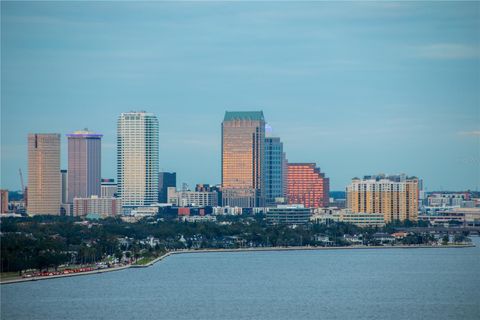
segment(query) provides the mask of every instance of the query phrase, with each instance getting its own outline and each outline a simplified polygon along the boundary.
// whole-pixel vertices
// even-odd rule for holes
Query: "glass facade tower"
[[[158,121],[155,115],[144,111],[132,112],[122,113],[118,119],[117,134],[117,167],[118,195],[122,200],[123,207],[128,211],[128,208],[133,208],[152,204],[157,202],[158,198],[158,174],[159,170],[158,151]]]
[[[265,150],[265,121],[262,111],[244,112],[227,112],[222,123],[222,205],[227,206],[252,207],[264,205],[264,172]]]
[[[168,198],[167,193],[169,187],[176,187],[176,173],[174,172],[160,172],[159,175],[159,181],[158,198],[158,202],[161,203],[166,203],[168,202]]]
[[[265,206],[273,206],[281,200],[285,196],[284,192],[285,164],[285,154],[283,151],[283,144],[278,137],[266,137],[265,140]]]

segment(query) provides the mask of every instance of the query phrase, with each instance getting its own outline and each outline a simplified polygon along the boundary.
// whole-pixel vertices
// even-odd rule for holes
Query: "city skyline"
[[[78,128],[87,127],[104,135],[102,146],[102,178],[116,178],[116,117],[122,112],[134,109],[145,109],[159,118],[160,170],[177,172],[178,181],[188,183],[191,188],[197,183],[220,183],[221,149],[218,125],[226,110],[263,110],[275,136],[281,137],[288,159],[293,162],[316,162],[331,180],[331,190],[343,190],[353,177],[378,172],[393,174],[405,172],[423,178],[427,191],[477,189],[480,179],[479,140],[479,71],[480,43],[476,31],[480,28],[478,3],[386,3],[234,4],[152,3],[133,6],[127,3],[80,3],[72,13],[68,4],[28,4],[2,3],[2,144],[1,187],[13,190],[20,190],[19,168],[27,172],[27,133],[46,132],[68,133]],[[67,139],[61,138],[61,169],[67,169]],[[193,155],[202,167],[189,165]],[[226,25],[222,31],[215,28],[217,24]]]

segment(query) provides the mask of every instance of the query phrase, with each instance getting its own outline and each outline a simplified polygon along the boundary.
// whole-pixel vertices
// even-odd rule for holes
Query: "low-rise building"
[[[363,240],[361,236],[353,235],[354,236],[346,234],[343,237],[345,241],[353,245],[361,245],[363,244]]]
[[[168,194],[168,202],[176,206],[182,207],[191,206],[202,207],[211,206],[213,207],[218,205],[218,193],[215,191],[177,191],[175,187],[168,187],[167,196]]]
[[[9,201],[9,205],[12,211],[13,212],[21,215],[22,214],[26,214],[25,201],[23,200],[18,200],[14,201]]]
[[[466,226],[480,226],[480,207],[472,208],[462,207],[464,208],[455,208],[446,212],[448,214],[454,216],[456,215],[463,216],[463,224]]]
[[[346,223],[350,223],[360,227],[381,227],[385,226],[384,215],[377,213],[353,213],[348,210],[344,210],[341,214],[340,221]]]
[[[334,245],[334,241],[331,240],[328,236],[319,234],[317,234],[313,237],[315,241],[320,243],[324,246],[332,246]]]
[[[310,220],[315,223],[324,224],[328,224],[332,223],[339,222],[341,221],[341,217],[342,209],[341,209],[334,207],[330,207],[326,208],[317,208],[314,210],[314,214],[311,216]]]
[[[440,212],[435,214],[425,215],[420,215],[419,217],[419,221],[423,221],[427,222],[431,225],[434,226],[443,225],[447,225],[452,223],[460,225],[463,225],[465,221],[465,215],[462,213],[455,213],[444,211],[445,212]]]
[[[387,233],[374,233],[372,237],[375,241],[381,244],[390,244],[395,242],[395,237]]]
[[[241,215],[242,213],[242,207],[231,207],[227,206],[223,207],[218,206],[212,208],[212,213],[215,215]]]
[[[117,196],[117,192],[118,188],[117,183],[114,182],[114,179],[107,179],[103,178],[105,179],[101,179],[101,197],[108,198],[112,198]]]
[[[268,224],[276,225],[276,224],[299,225],[307,224],[312,214],[310,208],[306,208],[302,205],[279,205],[275,208],[270,208],[266,214],[266,220]]]
[[[94,213],[99,214],[103,218],[120,215],[122,211],[122,203],[121,199],[117,198],[100,198],[97,196],[92,196],[89,198],[74,198],[73,203],[73,216],[86,216],[87,214]]]
[[[146,206],[138,207],[134,209],[130,212],[130,215],[140,218],[144,217],[151,216],[158,214],[159,210],[159,207],[157,206],[151,205],[153,206]]]
[[[470,196],[469,192],[434,192],[436,193],[431,193],[427,196],[427,200],[428,206],[437,207],[449,206],[453,206],[464,207],[464,202],[468,201],[470,200]]]
[[[309,219],[315,223],[326,224],[338,222],[350,223],[360,227],[381,227],[385,226],[384,215],[376,213],[352,213],[349,209],[329,208],[319,208],[315,210],[315,214]]]
[[[180,220],[184,222],[216,222],[216,216],[209,215],[206,215],[202,216],[180,216],[179,219]]]

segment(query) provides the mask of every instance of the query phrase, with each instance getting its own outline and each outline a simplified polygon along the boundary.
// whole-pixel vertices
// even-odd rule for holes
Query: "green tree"
[[[449,235],[447,234],[443,236],[442,241],[442,245],[447,245],[449,241]]]

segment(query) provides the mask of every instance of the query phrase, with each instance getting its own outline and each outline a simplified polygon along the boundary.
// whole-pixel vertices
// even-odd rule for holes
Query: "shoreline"
[[[257,252],[290,251],[299,251],[344,250],[358,250],[365,249],[369,250],[376,249],[437,249],[466,248],[475,247],[475,244],[461,244],[457,245],[440,245],[436,246],[428,245],[408,245],[386,246],[368,246],[360,245],[356,246],[334,247],[313,247],[309,246],[287,247],[263,247],[245,248],[223,249],[189,249],[173,251],[168,252],[143,265],[136,265],[132,264],[119,267],[89,271],[78,273],[54,275],[50,276],[40,277],[22,278],[0,281],[0,285],[17,283],[31,281],[37,281],[62,278],[66,277],[79,276],[98,274],[109,272],[119,271],[131,268],[147,268],[164,259],[171,255],[197,253],[214,253]]]

